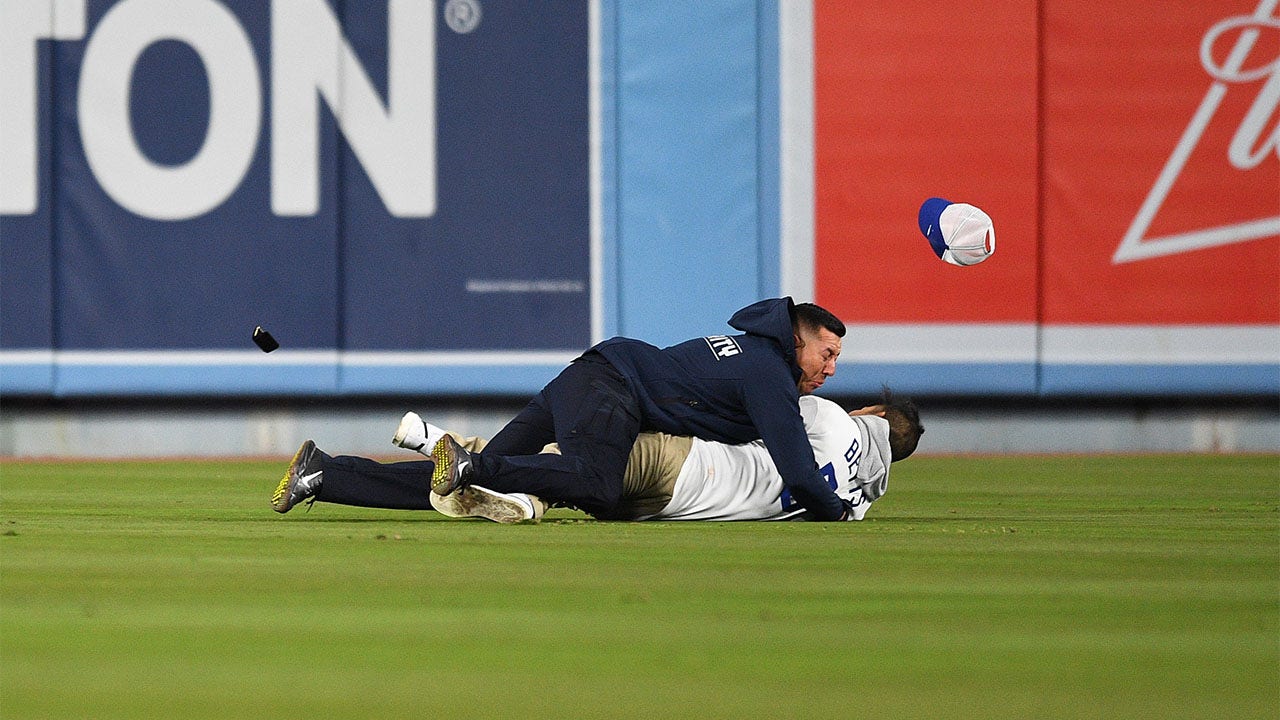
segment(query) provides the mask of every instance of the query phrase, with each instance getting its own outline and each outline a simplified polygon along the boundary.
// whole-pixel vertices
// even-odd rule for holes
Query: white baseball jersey
[[[801,514],[804,509],[792,500],[762,441],[739,445],[731,445],[694,438],[689,456],[684,462],[674,487],[672,500],[660,513],[647,519],[662,520],[773,520],[786,519]],[[835,403],[813,396],[802,396],[799,405],[820,472],[839,497],[850,502],[853,508],[852,519],[862,520],[871,503],[885,493],[890,459],[888,421],[876,416],[851,417]]]

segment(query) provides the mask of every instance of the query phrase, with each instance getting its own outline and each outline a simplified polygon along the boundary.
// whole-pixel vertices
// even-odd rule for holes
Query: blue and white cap
[[[948,263],[959,266],[976,265],[991,256],[995,250],[995,234],[992,220],[986,213],[973,205],[958,203],[935,197],[927,200],[922,204],[919,214],[919,227],[937,256]]]

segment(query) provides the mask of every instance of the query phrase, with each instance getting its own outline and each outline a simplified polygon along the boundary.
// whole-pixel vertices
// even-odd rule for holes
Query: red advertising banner
[[[1280,321],[1280,118],[1280,21],[1275,16],[1277,0],[1233,0],[1103,4],[1075,0],[1044,3],[1044,128],[1043,321],[1048,324],[1273,324]]]
[[[1173,0],[1145,3],[1098,3],[1091,0],[992,0],[958,5],[927,0],[877,3],[815,1],[815,280],[817,301],[858,323],[1039,323],[1045,325],[1275,325],[1280,318],[1280,30],[1275,0]],[[953,268],[934,257],[916,227],[916,209],[930,195],[978,205],[996,221],[997,253],[983,265]]]
[[[841,0],[816,0],[814,9],[815,257],[816,300],[847,321],[871,323],[944,322],[1032,322],[1036,319],[1037,179],[1036,13],[1034,3],[986,0],[959,5],[928,0],[852,3]],[[998,253],[984,264],[963,269],[942,263],[916,228],[919,205],[932,195],[977,205],[994,218]]]

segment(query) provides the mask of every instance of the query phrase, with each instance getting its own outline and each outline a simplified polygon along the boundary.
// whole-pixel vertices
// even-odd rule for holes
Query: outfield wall
[[[583,346],[618,333],[665,343],[722,331],[733,309],[782,292],[828,305],[851,325],[841,372],[828,387],[837,396],[873,393],[883,382],[913,394],[1020,398],[1273,397],[1280,393],[1280,66],[1275,61],[1277,0],[1181,0],[1100,7],[1089,0],[981,0],[956,13],[954,3],[736,0],[676,4],[599,0],[545,4],[455,0],[0,0],[0,395],[37,401],[276,396],[303,398],[521,396],[536,390]],[[980,205],[996,219],[998,253],[982,266],[960,269],[938,262],[916,230],[918,203],[933,194]],[[265,356],[248,343],[256,324],[272,330],[284,348]]]
[[[266,457],[289,458],[308,437],[330,452],[409,461],[415,456],[392,446],[389,441],[404,410],[412,408],[435,423],[464,434],[491,437],[521,408],[517,403],[500,400],[481,402],[435,399],[424,401],[275,400],[251,405],[223,400],[164,402],[77,402],[69,406],[46,403],[10,406],[0,416],[0,458],[41,458]],[[920,398],[922,420],[926,427],[919,454],[983,453],[1002,454],[1068,453],[1268,453],[1280,456],[1280,407],[1269,401],[1150,400],[1139,402],[1071,402],[965,398],[961,399]],[[849,405],[867,398],[849,398]]]

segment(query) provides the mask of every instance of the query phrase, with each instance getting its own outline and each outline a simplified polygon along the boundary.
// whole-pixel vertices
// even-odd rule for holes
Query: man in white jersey
[[[729,445],[694,439],[674,485],[671,500],[660,512],[636,519],[696,520],[751,520],[782,519],[802,512],[790,498],[762,443],[754,442],[742,445]],[[891,457],[888,420],[874,415],[850,416],[836,404],[815,396],[802,396],[799,405],[820,472],[827,483],[852,510],[851,519],[862,519],[870,503],[882,496],[886,488]]]

